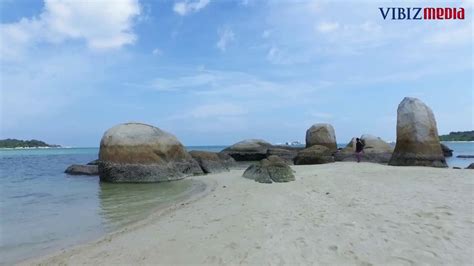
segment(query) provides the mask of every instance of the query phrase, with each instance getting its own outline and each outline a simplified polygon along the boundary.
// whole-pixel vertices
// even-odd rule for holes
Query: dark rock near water
[[[243,174],[243,177],[255,180],[257,182],[262,183],[283,182],[287,182],[294,181],[295,179],[293,172],[291,168],[284,160],[277,156],[270,156],[266,159],[264,159],[259,162],[248,167]]]
[[[94,176],[99,175],[98,165],[81,165],[73,164],[66,169],[65,172],[66,173],[70,175],[89,175]]]
[[[467,167],[465,168],[467,169],[474,169],[474,163],[472,163]]]
[[[99,172],[101,181],[112,182],[156,182],[178,180],[190,175],[204,174],[201,168],[198,164],[185,149],[183,145],[171,134],[149,125],[138,123],[124,123],[116,126],[106,131],[101,141],[99,156]]]
[[[463,169],[460,167],[453,167],[453,169]]]
[[[334,158],[330,149],[324,146],[318,145],[314,145],[310,147],[302,150],[298,152],[298,153],[294,160],[294,164],[297,165],[321,164],[322,164],[334,162]]]
[[[455,157],[465,159],[471,158],[474,158],[474,155],[459,155]]]
[[[222,160],[218,153],[203,151],[189,151],[190,154],[199,164],[204,173],[217,173],[222,172],[229,171],[229,168],[227,167],[227,163]]]
[[[286,161],[287,163],[291,163],[292,164],[294,159],[297,155],[299,151],[303,149],[302,147],[296,147],[286,146],[280,145],[282,146],[274,146],[270,148],[268,148],[267,153],[267,157],[274,155],[279,157]]]
[[[264,140],[256,139],[247,139],[249,140],[244,140],[233,145],[223,150],[222,153],[228,154],[232,157],[237,161],[259,161],[267,157],[268,148],[272,147],[272,145]]]
[[[388,164],[398,166],[420,166],[443,167],[447,166],[439,140],[437,126],[433,112],[428,106],[418,99],[407,97],[398,105],[397,116],[397,136],[396,147]]]
[[[96,159],[96,160],[91,161],[86,164],[88,165],[98,165],[100,161],[98,160],[100,159]]]
[[[451,149],[446,145],[442,143],[441,144],[441,148],[444,156],[447,157],[452,157],[453,155],[453,150]]]

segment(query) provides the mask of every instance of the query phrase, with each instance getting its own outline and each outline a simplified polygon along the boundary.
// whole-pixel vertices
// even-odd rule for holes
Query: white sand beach
[[[333,163],[321,165],[294,166],[296,181],[288,183],[261,184],[241,177],[243,170],[233,170],[228,173],[191,177],[205,181],[210,186],[206,193],[164,212],[155,214],[139,224],[107,236],[99,241],[81,246],[47,257],[24,262],[24,264],[210,264],[253,264],[257,265],[312,264],[348,264],[365,265],[394,264],[398,265],[427,264],[472,265],[474,248],[474,171],[420,167],[394,167],[368,163]]]

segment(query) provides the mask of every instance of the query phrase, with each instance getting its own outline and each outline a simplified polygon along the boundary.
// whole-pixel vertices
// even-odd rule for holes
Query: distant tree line
[[[455,132],[451,132],[447,135],[443,135],[439,136],[440,140],[443,141],[474,141],[474,129],[473,131]]]
[[[0,148],[5,148],[32,147],[60,147],[60,145],[51,145],[39,140],[31,139],[33,140],[28,140],[8,139],[2,139],[4,140],[0,140]]]

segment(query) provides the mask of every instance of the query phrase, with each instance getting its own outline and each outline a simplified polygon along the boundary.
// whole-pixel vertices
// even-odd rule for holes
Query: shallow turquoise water
[[[203,188],[203,184],[195,181],[187,180],[155,184],[118,184],[100,183],[98,177],[84,176],[70,176],[63,173],[67,166],[76,163],[86,163],[97,158],[98,148],[72,148],[62,149],[0,150],[0,264],[11,264],[20,260],[48,253],[55,250],[100,237],[106,233],[119,229],[123,226],[143,219],[159,207],[168,204],[188,195],[192,192]]]

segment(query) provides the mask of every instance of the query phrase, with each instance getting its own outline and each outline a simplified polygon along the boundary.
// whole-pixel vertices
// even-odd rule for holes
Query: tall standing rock
[[[202,170],[198,163],[193,159],[176,137],[155,127],[149,125],[138,123],[127,123],[117,125],[106,131],[101,141],[99,155],[99,173],[101,181],[114,182],[155,182],[177,180],[189,175],[202,174]]]
[[[432,111],[428,106],[418,99],[407,97],[398,105],[397,116],[397,137],[396,146],[388,165],[401,166],[420,166],[447,167],[447,166],[439,140],[437,127],[434,115]]]
[[[337,149],[335,131],[331,124],[326,124],[322,123],[320,124],[315,124],[308,129],[306,133],[306,148],[308,148],[315,145],[319,145],[327,147],[331,151],[336,151]]]

